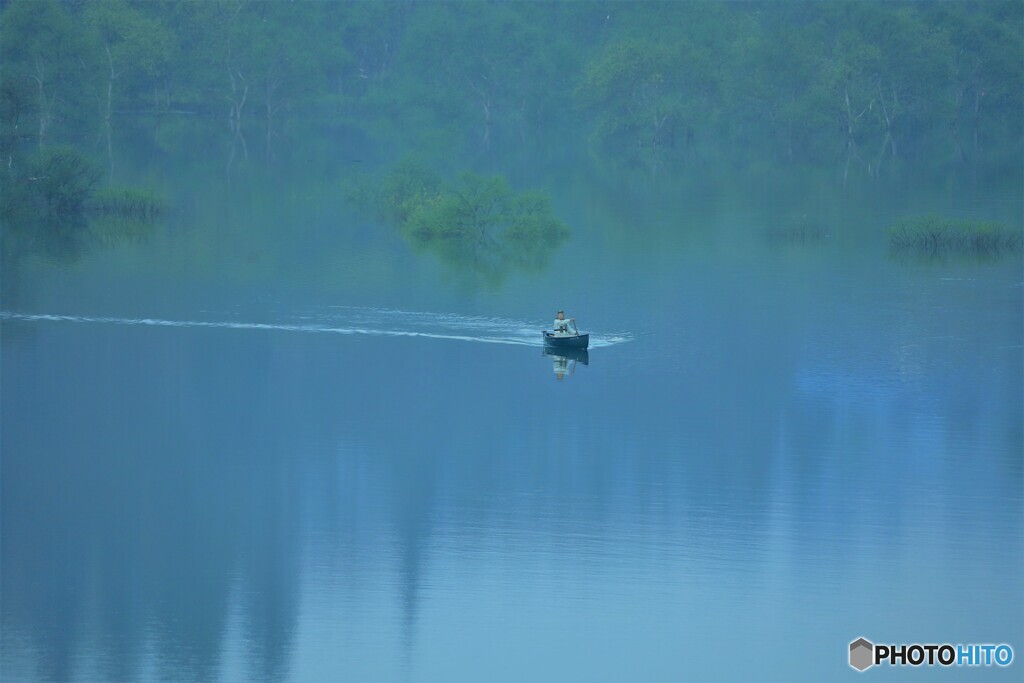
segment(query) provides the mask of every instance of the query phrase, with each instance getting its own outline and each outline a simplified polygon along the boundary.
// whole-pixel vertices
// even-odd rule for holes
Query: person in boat
[[[574,327],[575,323],[575,318],[570,318],[566,319],[565,316],[564,311],[560,309],[557,312],[556,318],[553,325],[553,331],[556,336],[570,336],[570,322]]]

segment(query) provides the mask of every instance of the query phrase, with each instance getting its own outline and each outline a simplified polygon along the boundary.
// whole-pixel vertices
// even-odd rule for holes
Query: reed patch
[[[889,244],[892,251],[902,254],[935,255],[957,255],[991,257],[1020,251],[1022,246],[1022,231],[997,222],[963,219],[949,219],[931,216],[903,220],[889,230]]]
[[[114,216],[127,219],[151,220],[163,214],[166,207],[163,199],[156,192],[146,189],[126,187],[107,187],[96,190],[88,201],[88,208],[91,213],[107,216]]]

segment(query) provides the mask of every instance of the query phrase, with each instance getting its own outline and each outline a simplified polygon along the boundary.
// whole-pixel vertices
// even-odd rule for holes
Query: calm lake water
[[[167,163],[149,158],[119,172],[166,189],[173,210],[147,237],[48,254],[27,253],[6,266],[2,320],[2,576],[2,676],[4,681],[504,681],[855,680],[846,649],[858,635],[880,643],[1009,643],[1024,657],[1022,410],[1024,277],[1019,255],[987,262],[901,258],[888,252],[886,230],[899,217],[931,213],[1020,222],[1019,179],[842,182],[837,174],[695,172],[674,177],[545,163],[504,168],[513,186],[546,188],[573,235],[541,272],[510,272],[495,286],[410,249],[391,229],[348,211],[337,181],[347,159],[266,170],[254,161],[225,173],[223,160]],[[537,340],[560,306],[594,337],[587,360],[546,357]],[[1010,680],[1013,667],[942,672],[953,680]],[[922,678],[923,671],[891,670],[884,675]]]

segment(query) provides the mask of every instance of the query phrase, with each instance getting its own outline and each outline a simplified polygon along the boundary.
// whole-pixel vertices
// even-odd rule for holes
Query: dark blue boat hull
[[[560,348],[571,349],[587,349],[589,345],[589,333],[570,336],[556,336],[547,331],[542,331],[543,337],[546,346],[556,349]]]

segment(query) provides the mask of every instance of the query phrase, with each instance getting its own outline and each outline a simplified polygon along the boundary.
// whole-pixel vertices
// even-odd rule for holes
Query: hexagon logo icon
[[[859,671],[863,671],[873,665],[873,651],[874,647],[872,643],[864,638],[862,636],[849,644],[849,665]]]

